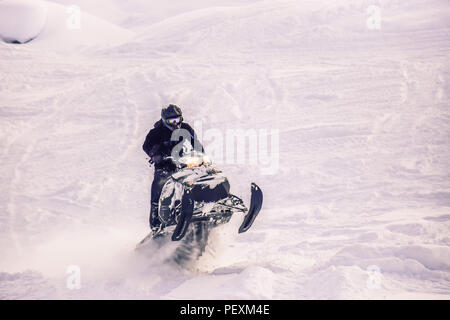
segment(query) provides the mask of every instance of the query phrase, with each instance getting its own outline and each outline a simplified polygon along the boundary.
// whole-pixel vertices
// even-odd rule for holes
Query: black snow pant
[[[151,204],[150,215],[149,220],[150,228],[155,227],[159,227],[160,223],[158,216],[158,210],[159,200],[163,187],[166,182],[170,177],[173,172],[163,169],[155,169],[154,178],[151,188]]]

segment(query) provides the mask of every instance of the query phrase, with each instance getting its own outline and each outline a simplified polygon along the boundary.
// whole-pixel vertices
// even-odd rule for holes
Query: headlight
[[[188,157],[185,162],[187,167],[190,168],[200,166],[202,163],[200,158],[198,157]]]
[[[206,165],[211,165],[212,163],[211,159],[207,156],[203,156],[203,164]]]

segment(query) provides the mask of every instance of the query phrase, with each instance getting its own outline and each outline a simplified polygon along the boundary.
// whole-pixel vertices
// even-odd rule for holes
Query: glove
[[[159,164],[163,161],[163,159],[162,155],[157,154],[157,155],[152,156],[150,161],[152,162],[150,163]]]

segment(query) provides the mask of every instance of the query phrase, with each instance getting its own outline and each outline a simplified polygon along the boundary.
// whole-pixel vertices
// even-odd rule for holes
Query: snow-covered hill
[[[71,5],[66,6],[46,1],[37,0],[33,1],[27,0],[4,0],[0,2],[0,38],[10,42],[28,43],[29,47],[67,55],[71,54],[75,51],[79,51],[87,47],[114,45],[124,42],[132,38],[134,33],[83,11],[79,6]]]
[[[165,1],[78,1],[82,16],[79,29],[67,29],[66,21],[76,22],[71,1],[47,2],[47,25],[35,40],[23,45],[0,43],[0,161],[1,165],[0,220],[0,299],[33,298],[242,299],[259,298],[304,299],[450,298],[450,97],[450,7],[446,0],[378,1],[239,1],[225,0]],[[226,139],[226,129],[265,130],[279,136],[279,148],[271,162],[233,164],[217,164],[230,178],[232,191],[247,200],[251,180],[257,182],[264,191],[264,207],[253,227],[246,234],[236,235],[241,217],[214,232],[206,253],[190,269],[163,262],[172,249],[171,244],[148,255],[135,254],[134,245],[148,233],[149,190],[153,173],[141,148],[145,136],[159,116],[161,106],[170,103],[181,105],[187,122],[201,124],[205,148],[211,150],[214,135]],[[68,289],[71,266],[79,266],[81,273],[81,289]],[[378,9],[381,18],[379,26],[370,24]],[[275,174],[260,169],[275,163]]]

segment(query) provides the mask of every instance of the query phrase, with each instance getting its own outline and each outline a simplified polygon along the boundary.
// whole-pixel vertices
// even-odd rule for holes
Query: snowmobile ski
[[[187,189],[185,192],[182,199],[182,210],[178,218],[178,222],[174,231],[171,238],[172,241],[178,241],[182,239],[185,235],[188,229],[191,219],[193,215],[194,206],[194,202],[192,196],[191,190]]]
[[[250,207],[248,212],[244,218],[244,219],[239,229],[239,233],[242,233],[247,231],[252,225],[260,210],[262,206],[263,199],[263,195],[261,190],[255,183],[251,183],[251,198]]]

